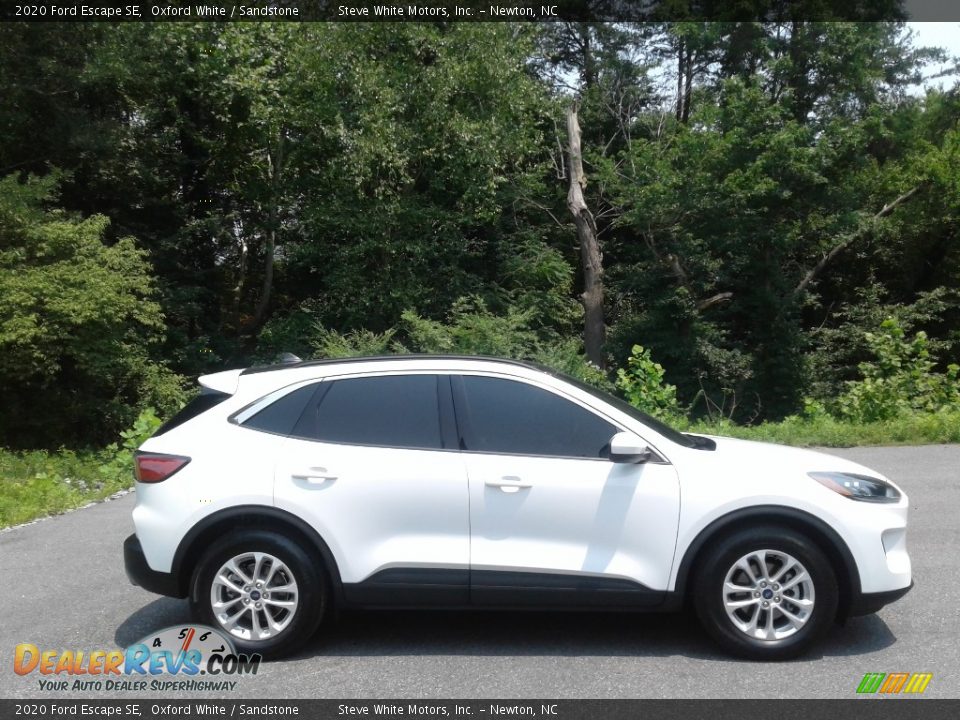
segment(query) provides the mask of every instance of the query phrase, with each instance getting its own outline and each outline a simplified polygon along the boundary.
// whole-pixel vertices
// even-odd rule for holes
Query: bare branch
[[[812,268],[808,271],[795,288],[794,294],[800,294],[813,282],[822,271],[835,257],[863,235],[879,220],[890,215],[897,207],[908,201],[926,186],[927,182],[922,182],[886,204],[874,215],[870,218],[870,222],[852,233],[836,245]]]
[[[527,197],[521,197],[520,199],[524,202],[548,214],[551,219],[555,222],[558,227],[566,229],[567,225],[560,221],[548,207]]]
[[[723,302],[729,301],[732,297],[733,293],[729,291],[725,291],[716,294],[697,303],[696,310],[701,313],[714,306]]]

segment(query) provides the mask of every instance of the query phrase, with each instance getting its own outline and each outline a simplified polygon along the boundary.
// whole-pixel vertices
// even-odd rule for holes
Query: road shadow
[[[882,618],[876,614],[848,619],[844,625],[834,624],[826,637],[821,641],[815,649],[816,656],[833,657],[853,656],[878,651],[889,647],[896,643],[896,637]]]
[[[119,648],[126,648],[149,635],[170,626],[192,622],[188,601],[162,597],[144,606],[133,613],[116,628],[114,635],[114,640]]]
[[[660,614],[572,612],[409,611],[343,612],[336,619],[328,619],[302,650],[285,660],[294,661],[313,657],[470,656],[484,657],[531,656],[578,657],[682,657],[730,662],[732,658],[720,651],[707,636],[692,613]],[[852,656],[875,652],[896,643],[896,638],[878,615],[850,619],[845,626],[838,625],[802,659],[809,660],[821,657]],[[118,647],[126,647],[152,632],[191,620],[187,601],[161,598],[135,611],[114,632]]]

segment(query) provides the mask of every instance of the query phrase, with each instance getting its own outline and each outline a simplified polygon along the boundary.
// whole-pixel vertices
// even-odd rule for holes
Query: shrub
[[[0,419],[0,438],[5,446],[44,447],[99,445],[108,441],[132,422],[147,399],[167,408],[178,404],[178,377],[150,360],[149,348],[163,340],[163,319],[146,255],[129,236],[109,244],[104,240],[109,221],[101,215],[84,218],[44,208],[55,196],[57,175],[21,182],[14,176],[0,178],[0,333],[0,395],[5,403]]]
[[[162,422],[152,407],[148,407],[141,411],[133,425],[120,433],[120,442],[110,444],[98,454],[101,461],[99,473],[105,482],[117,487],[125,487],[132,483],[133,459],[134,451],[158,430]]]
[[[681,414],[677,399],[676,386],[664,382],[664,368],[652,359],[649,350],[639,345],[634,345],[626,367],[618,369],[616,386],[630,403],[649,414],[662,419],[676,419]]]
[[[875,359],[858,364],[863,379],[847,382],[848,390],[835,402],[836,414],[842,418],[856,422],[871,422],[888,420],[905,413],[915,412],[930,413],[960,409],[960,365],[950,364],[944,373],[935,373],[936,361],[930,354],[928,337],[922,330],[909,339],[900,324],[891,317],[882,322],[878,332],[865,334],[865,339]]]
[[[605,389],[612,389],[612,385],[600,369],[590,364],[583,355],[581,342],[575,338],[562,338],[536,327],[539,321],[534,309],[509,306],[501,313],[492,312],[481,298],[465,297],[457,300],[444,320],[425,318],[411,310],[404,311],[399,326],[380,333],[363,330],[341,333],[316,323],[311,327],[311,347],[315,356],[332,358],[377,355],[388,353],[424,353],[478,355],[532,361]]]
[[[133,485],[133,451],[157,430],[161,422],[151,408],[142,411],[132,426],[120,434],[120,440],[99,451],[81,451],[61,450],[54,452],[41,451],[11,452],[0,448],[0,527],[26,522],[35,518],[65,511],[108,496]]]
[[[396,331],[391,329],[381,333],[376,333],[366,330],[353,331],[344,335],[316,323],[314,327],[314,337],[311,344],[316,357],[323,358],[339,358],[381,355],[391,352],[391,342]]]

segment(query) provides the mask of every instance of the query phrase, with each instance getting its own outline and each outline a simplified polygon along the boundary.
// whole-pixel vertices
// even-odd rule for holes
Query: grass
[[[856,423],[841,421],[829,416],[819,416],[811,418],[794,416],[777,423],[764,423],[754,426],[739,426],[726,421],[712,422],[699,421],[688,425],[685,431],[705,434],[724,435],[745,439],[799,446],[847,447],[873,445],[913,445],[947,443],[960,443],[960,411],[925,414],[906,414],[892,420],[868,423]]]
[[[48,515],[60,513],[106,497],[132,485],[132,469],[121,472],[106,452],[76,452],[65,450],[54,452],[37,451],[19,452],[0,450],[0,527],[15,525]]]
[[[43,516],[60,513],[106,497],[131,485],[131,449],[152,432],[148,426],[128,439],[125,448],[112,447],[101,451],[15,452],[0,449],[0,527],[15,525]],[[679,423],[684,431],[803,446],[848,447],[862,445],[892,445],[946,443],[960,443],[960,411],[929,414],[910,414],[890,421],[862,424],[843,422],[828,416],[811,418],[791,417],[777,423],[765,423],[755,426],[738,426],[726,421]]]

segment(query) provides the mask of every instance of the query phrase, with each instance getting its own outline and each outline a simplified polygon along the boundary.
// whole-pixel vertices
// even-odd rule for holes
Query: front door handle
[[[298,481],[305,482],[309,484],[318,485],[337,480],[338,476],[329,474],[326,468],[322,467],[311,467],[305,471],[291,474],[292,479]]]
[[[499,479],[490,479],[485,482],[485,486],[497,488],[504,492],[514,493],[522,489],[530,488],[533,484],[523,481],[520,477],[514,476],[504,476]]]

